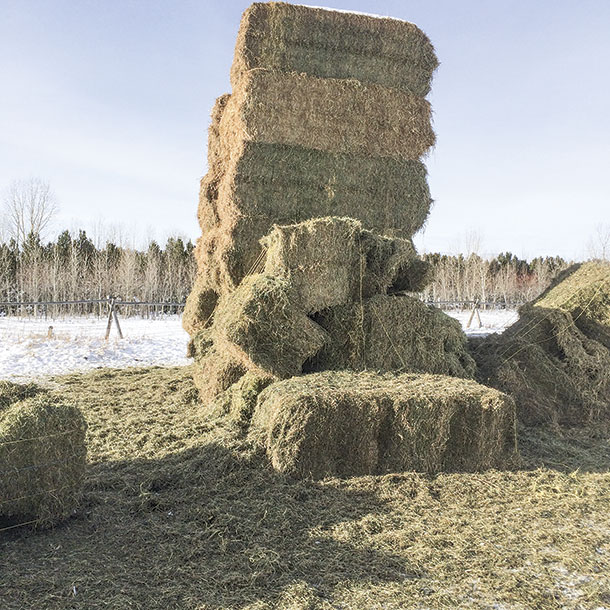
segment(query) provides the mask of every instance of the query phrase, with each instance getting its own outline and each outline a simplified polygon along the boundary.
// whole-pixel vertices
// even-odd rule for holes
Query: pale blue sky
[[[62,208],[56,228],[118,223],[141,236],[162,238],[176,231],[194,239],[200,233],[196,220],[198,181],[205,171],[206,131],[214,98],[229,90],[229,71],[240,15],[249,3],[244,1],[0,0],[2,11],[0,22],[0,189],[16,179],[38,176],[50,181]],[[610,223],[610,0],[323,0],[329,6],[393,16],[415,22],[430,36],[441,62],[431,93],[438,144],[427,160],[435,205],[418,244],[428,251],[454,251],[465,244],[467,233],[474,231],[483,236],[482,251],[488,253],[510,250],[521,256],[556,254],[578,258],[585,254],[587,241],[599,223]]]

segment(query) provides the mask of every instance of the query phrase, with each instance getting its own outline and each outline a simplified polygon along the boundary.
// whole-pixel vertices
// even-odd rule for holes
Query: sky
[[[0,191],[17,179],[39,177],[49,182],[61,207],[54,229],[83,227],[99,236],[122,234],[139,242],[179,234],[194,240],[200,233],[196,218],[199,179],[205,173],[208,118],[216,97],[230,90],[229,73],[241,13],[250,3],[239,0],[216,2],[181,0],[0,0]],[[477,247],[482,255],[510,251],[522,257],[557,255],[572,259],[586,258],[589,241],[599,226],[610,226],[610,1],[599,0],[324,0],[325,6],[391,16],[414,22],[430,36],[440,61],[429,98],[433,108],[437,143],[426,159],[434,205],[425,228],[415,237],[418,247],[425,251],[458,252]]]

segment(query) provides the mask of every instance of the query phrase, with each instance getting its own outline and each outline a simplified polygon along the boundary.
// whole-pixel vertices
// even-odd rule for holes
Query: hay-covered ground
[[[386,608],[470,608],[519,609],[542,608],[610,608],[610,442],[586,432],[521,432],[522,468],[508,472],[429,476],[410,474],[298,483],[274,474],[251,448],[222,422],[206,419],[196,402],[188,368],[170,369],[103,370],[55,379],[55,391],[80,405],[88,421],[89,465],[84,502],[76,515],[63,525],[49,531],[12,530],[0,534],[0,607],[4,610],[31,608],[135,609],[214,608]]]

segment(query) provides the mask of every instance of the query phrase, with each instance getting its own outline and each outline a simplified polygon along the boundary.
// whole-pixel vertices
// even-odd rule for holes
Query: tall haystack
[[[279,3],[255,3],[243,14],[231,73],[232,93],[219,97],[214,107],[209,131],[208,172],[201,182],[198,217],[203,232],[195,250],[200,274],[185,319],[185,328],[192,334],[209,326],[220,296],[232,292],[248,274],[260,272],[264,254],[260,239],[276,225],[289,225],[321,217],[349,217],[362,221],[363,228],[382,235],[410,239],[425,221],[432,204],[421,158],[434,143],[429,103],[425,99],[437,62],[431,42],[415,25],[403,21]],[[409,272],[404,264],[402,284],[415,291],[427,280],[426,269],[414,261]]]
[[[535,424],[551,422],[570,425],[584,425],[605,420],[610,414],[610,351],[608,341],[610,326],[610,264],[592,262],[574,266],[568,270],[539,298],[521,309],[519,321],[500,335],[494,335],[474,343],[474,354],[479,366],[480,380],[511,394],[517,402],[520,417],[525,423]]]
[[[45,393],[31,387],[4,382],[0,388],[3,397],[0,401],[0,481],[0,520],[10,524],[28,523],[39,527],[51,525],[69,516],[76,506],[80,496],[86,461],[86,451],[85,438],[86,424],[82,415],[75,406],[58,404]]]

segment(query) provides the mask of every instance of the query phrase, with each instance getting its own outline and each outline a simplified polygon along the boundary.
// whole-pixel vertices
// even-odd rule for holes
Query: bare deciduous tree
[[[596,227],[594,235],[590,238],[588,246],[588,254],[592,259],[610,260],[610,224],[604,224],[600,223]]]
[[[14,181],[8,188],[4,195],[4,212],[3,217],[6,233],[20,245],[24,243],[28,235],[32,233],[41,236],[49,225],[58,210],[58,205],[55,197],[48,183],[38,178]]]

